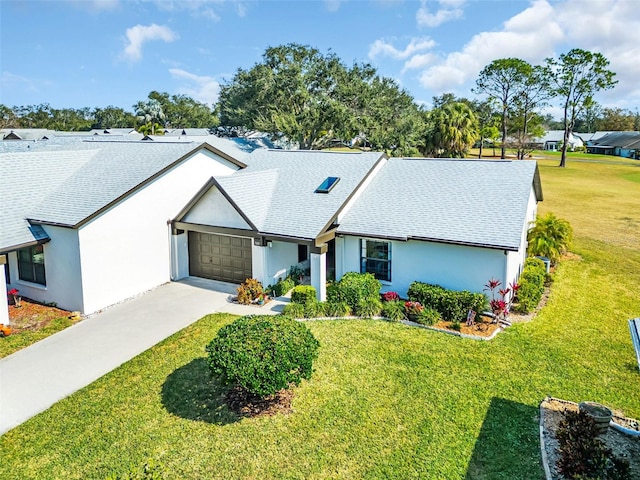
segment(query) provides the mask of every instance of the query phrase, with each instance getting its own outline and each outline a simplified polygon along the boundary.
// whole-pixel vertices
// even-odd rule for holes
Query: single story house
[[[417,280],[440,284],[448,288],[480,291],[491,276],[507,283],[517,279],[526,255],[526,235],[542,195],[536,162],[526,161],[482,161],[478,160],[391,158],[377,152],[355,153],[258,149],[237,159],[237,149],[203,143],[111,142],[80,142],[59,148],[0,154],[2,206],[0,223],[0,287],[17,288],[23,296],[89,314],[167,282],[191,275],[236,283],[253,276],[266,286],[285,276],[290,266],[302,263],[309,266],[311,279],[320,299],[325,299],[327,278],[339,278],[348,271],[372,272],[382,283],[385,291],[393,290],[405,295],[411,282]],[[8,308],[0,304],[0,324]]]
[[[560,151],[562,144],[564,141],[564,130],[552,130],[544,132],[546,133],[541,137],[534,139],[534,143],[539,146],[544,150],[551,151]],[[581,137],[571,132],[569,135],[568,147],[570,151],[574,151],[577,148],[583,148],[584,143]]]
[[[640,132],[631,131],[627,132],[611,132],[589,143],[587,147],[587,152],[590,153],[619,156],[627,158],[640,159]]]

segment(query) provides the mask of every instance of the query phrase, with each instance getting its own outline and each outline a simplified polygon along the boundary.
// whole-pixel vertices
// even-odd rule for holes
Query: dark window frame
[[[18,278],[23,281],[46,286],[46,277],[44,253],[44,245],[40,244],[35,246],[25,248],[17,251],[18,273]]]
[[[379,281],[392,282],[392,245],[390,241],[360,239],[361,265],[361,273],[372,273]],[[386,252],[385,256],[381,255]]]

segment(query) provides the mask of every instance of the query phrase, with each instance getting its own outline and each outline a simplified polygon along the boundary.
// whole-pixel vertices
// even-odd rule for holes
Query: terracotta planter
[[[595,402],[581,402],[579,405],[579,410],[586,413],[589,417],[593,418],[596,423],[598,430],[600,434],[604,433],[608,430],[609,424],[612,418],[612,411],[607,407]]]

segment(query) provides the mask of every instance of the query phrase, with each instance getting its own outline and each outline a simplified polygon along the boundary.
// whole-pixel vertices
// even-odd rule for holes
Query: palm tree
[[[155,135],[156,125],[163,126],[165,117],[161,104],[157,100],[151,99],[146,102],[141,101],[134,105],[137,117],[140,122],[144,124],[151,124],[151,134]]]
[[[429,117],[431,127],[426,136],[424,153],[436,157],[463,158],[479,137],[477,119],[471,108],[467,104],[460,102],[451,102],[431,111]]]
[[[549,213],[543,217],[537,217],[533,227],[529,230],[528,237],[528,249],[529,255],[538,256],[544,256],[550,259],[553,264],[557,262],[562,254],[567,252],[572,240],[573,232],[569,222],[563,219],[558,218],[553,213]]]

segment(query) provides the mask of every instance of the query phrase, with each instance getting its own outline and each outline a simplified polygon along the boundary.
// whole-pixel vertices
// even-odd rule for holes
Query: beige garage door
[[[252,260],[251,253],[252,239],[248,238],[193,232],[189,232],[189,257],[190,275],[234,283],[241,283],[247,278],[252,278]]]

